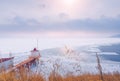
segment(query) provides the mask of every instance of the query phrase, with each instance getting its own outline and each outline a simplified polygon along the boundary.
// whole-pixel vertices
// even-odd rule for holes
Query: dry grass
[[[33,73],[29,71],[23,69],[21,70],[20,70],[16,72],[4,73],[3,71],[0,75],[0,81],[46,81],[43,77],[42,75]],[[50,81],[102,81],[99,74],[94,75],[92,74],[85,74],[76,76],[72,75],[69,75],[71,74],[64,76],[66,77],[62,77],[62,76],[58,74],[53,72],[54,73],[51,73],[48,79]],[[103,74],[104,81],[120,81],[120,73],[116,72],[115,73]]]
[[[12,72],[7,73],[3,72],[0,74],[0,81],[45,81],[45,80],[42,75],[34,73],[25,69],[20,69],[20,70]]]
[[[54,74],[50,75],[49,80],[50,81],[103,81],[103,80],[100,79],[102,78],[98,77],[101,75],[97,74],[96,75],[90,74],[85,74],[77,76],[72,75],[68,75],[65,77],[63,77],[59,75],[52,75]],[[120,81],[120,74],[116,72],[117,73],[109,74],[105,74],[103,75],[104,81],[115,81]]]

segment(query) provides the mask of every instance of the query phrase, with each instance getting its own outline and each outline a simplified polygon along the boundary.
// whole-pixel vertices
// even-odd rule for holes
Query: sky
[[[16,37],[63,37],[108,37],[119,34],[120,30],[120,0],[0,0],[0,38]]]

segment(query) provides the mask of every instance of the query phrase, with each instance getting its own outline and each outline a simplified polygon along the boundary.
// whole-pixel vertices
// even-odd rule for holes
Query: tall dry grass
[[[48,81],[43,77],[45,76],[40,75],[42,74],[37,74],[27,70],[23,69],[20,69],[22,70],[7,73],[3,72],[0,74],[0,81]],[[59,73],[52,72],[49,77],[48,80],[49,81],[99,81],[103,81],[103,80],[101,80],[100,75],[101,74],[84,74],[76,76],[75,76],[71,74],[69,74],[65,76],[64,77],[58,74]],[[120,81],[120,73],[116,72],[112,73],[104,74],[103,75],[104,81],[116,81]]]
[[[64,77],[59,76],[61,75],[53,76],[55,75],[50,75],[49,80],[50,81],[103,81],[98,77],[101,75],[95,74],[97,75],[89,74],[85,74],[77,76],[71,75]],[[104,81],[120,81],[120,74],[119,73],[116,73],[112,74],[105,74],[103,75],[104,79]]]
[[[4,71],[0,73],[0,81],[45,81],[45,80],[42,75],[34,73],[31,71],[25,68],[24,68],[11,72],[7,73]]]

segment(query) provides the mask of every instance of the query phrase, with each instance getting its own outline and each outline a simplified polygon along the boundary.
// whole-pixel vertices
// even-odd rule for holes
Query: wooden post
[[[98,66],[97,67],[100,74],[100,79],[103,81],[104,81],[103,76],[102,70],[102,66],[101,66],[99,57],[97,53],[96,51],[96,54]]]

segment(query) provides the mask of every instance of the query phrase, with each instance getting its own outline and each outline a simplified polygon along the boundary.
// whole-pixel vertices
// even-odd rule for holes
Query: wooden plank
[[[15,67],[18,68],[30,62],[36,58],[30,58],[26,60],[25,60],[22,62],[16,65]]]
[[[6,71],[6,72],[10,72],[15,70],[16,69],[20,68],[20,67],[24,66],[24,65],[29,63],[40,58],[40,55],[39,57],[31,58],[31,57],[25,60],[11,68]]]

